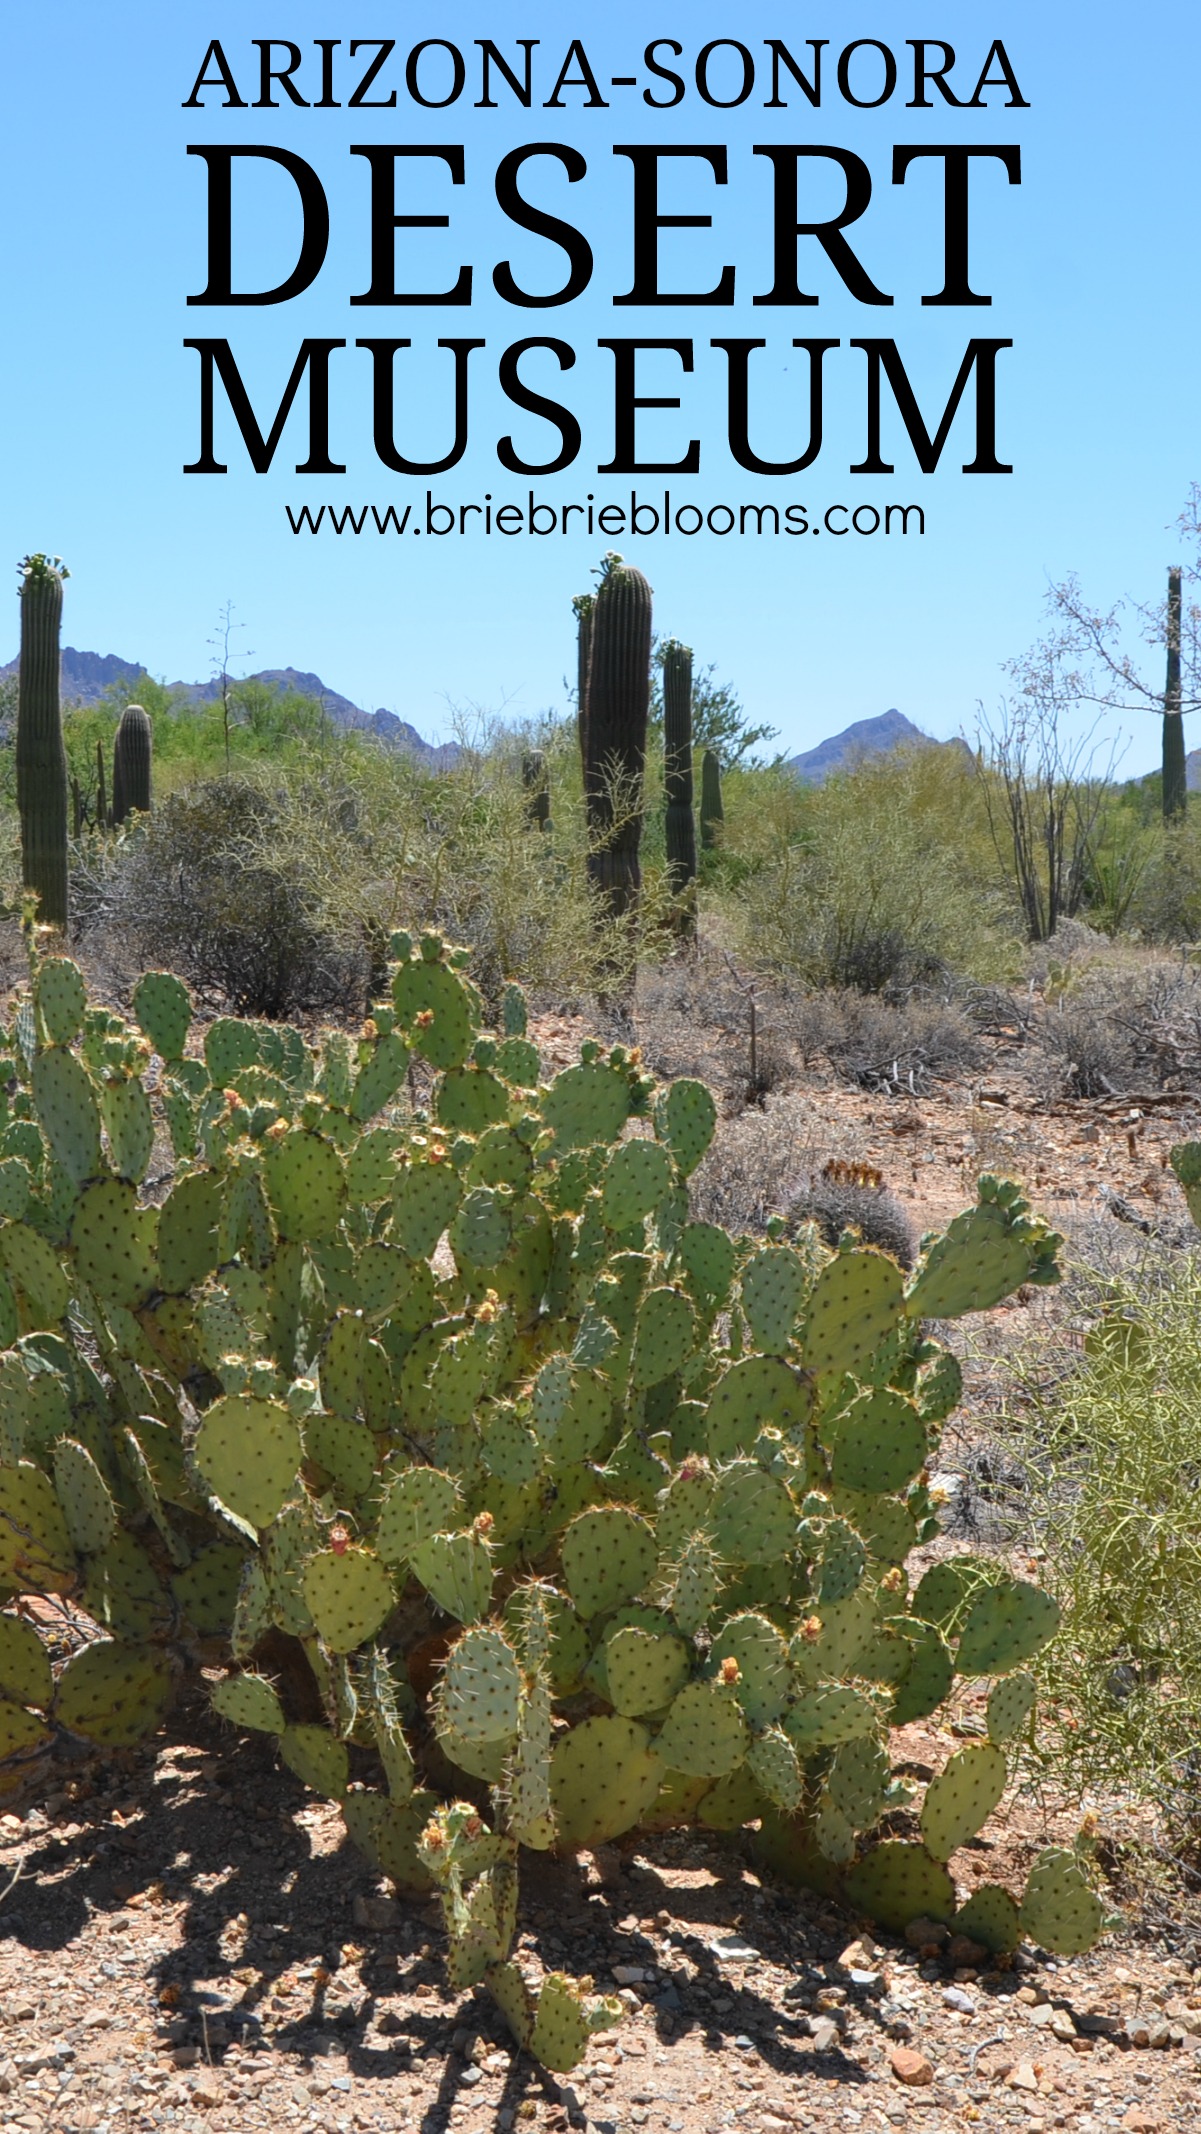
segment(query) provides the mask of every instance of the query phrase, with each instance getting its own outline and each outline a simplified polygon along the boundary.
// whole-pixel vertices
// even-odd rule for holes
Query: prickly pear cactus
[[[59,1735],[105,1750],[152,1734],[186,1675],[223,1665],[211,1701],[224,1723],[263,1732],[302,1781],[339,1802],[354,1841],[400,1888],[439,1892],[456,1988],[487,1982],[520,2038],[563,2071],[618,2010],[556,1974],[535,1991],[512,1959],[519,1849],[573,1849],[692,1816],[716,1830],[758,1824],[761,1856],[893,1924],[955,1914],[954,1862],[1001,1797],[1010,1745],[1034,1724],[1031,1661],[1056,1630],[1056,1606],[1034,1586],[965,1558],[937,1565],[911,1593],[905,1561],[937,1528],[927,1475],[959,1379],[923,1321],[981,1308],[1021,1284],[1056,1280],[1056,1242],[1012,1188],[982,1179],[979,1201],[906,1272],[882,1252],[743,1238],[688,1219],[687,1183],[715,1130],[714,1099],[699,1082],[657,1089],[633,1052],[586,1043],[579,1063],[544,1081],[515,988],[492,1035],[461,953],[434,936],[394,936],[389,994],[356,1041],[222,1018],[196,1046],[187,991],[165,973],[146,974],[135,991],[136,1026],[89,1002],[74,964],[38,960],[0,1038],[0,1576],[4,1591],[67,1595],[98,1635],[62,1668],[19,1616],[0,1613],[0,1791],[43,1766]],[[1038,1862],[1020,1908],[1004,1890],[977,1889],[962,1917],[974,1936],[1000,1949],[1027,1930],[1053,1950],[1084,1947],[1102,1920],[1082,1859],[1057,1853]],[[960,1750],[917,1802],[892,1776],[890,1727],[937,1710],[959,1676],[989,1683],[989,1739]],[[153,1204],[143,1184],[153,1137],[174,1150],[174,1179]],[[428,1109],[410,1107],[408,1065],[417,1054],[435,1074]],[[880,1823],[908,1806],[916,1835],[873,1842]]]

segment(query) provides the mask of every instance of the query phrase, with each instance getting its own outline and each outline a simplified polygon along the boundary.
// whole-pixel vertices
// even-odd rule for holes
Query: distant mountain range
[[[460,757],[458,743],[433,744],[424,739],[414,727],[384,707],[368,713],[310,673],[289,668],[262,670],[246,679],[320,701],[331,718],[343,725],[370,732],[432,770],[450,768]],[[135,683],[146,670],[141,664],[111,654],[101,655],[67,646],[61,653],[61,686],[64,703],[94,705],[115,685]],[[221,685],[213,679],[203,682],[177,682],[167,685],[179,701],[196,707],[218,700]],[[16,674],[19,662],[17,657],[0,668],[0,677]]]
[[[329,715],[340,724],[373,734],[434,771],[451,767],[460,757],[457,743],[434,744],[424,739],[413,726],[383,707],[369,713],[326,684],[317,674],[289,668],[261,670],[245,679],[320,701]],[[788,760],[786,766],[804,782],[817,784],[861,758],[887,753],[902,745],[965,748],[963,740],[937,743],[895,707],[873,718],[862,719]],[[64,646],[60,659],[63,701],[91,706],[116,685],[135,683],[145,670],[140,664],[112,654],[104,655]],[[197,707],[217,700],[220,683],[212,679],[202,682],[178,682],[168,685],[179,702]],[[1188,757],[1190,788],[1201,786],[1201,750]],[[0,668],[0,678],[17,673],[17,658]]]
[[[925,734],[902,713],[893,708],[873,718],[856,721],[839,733],[788,760],[785,766],[804,782],[821,784],[835,771],[847,768],[860,758],[887,753],[902,745],[964,749],[966,745],[960,738],[941,744]]]

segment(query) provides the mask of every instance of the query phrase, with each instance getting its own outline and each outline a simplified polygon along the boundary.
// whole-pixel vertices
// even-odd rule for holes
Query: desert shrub
[[[1191,943],[1201,939],[1201,825],[1195,810],[1185,822],[1160,830],[1153,853],[1129,906],[1128,924],[1149,941],[1162,944]]]
[[[887,1251],[906,1269],[914,1263],[915,1233],[903,1204],[887,1185],[878,1168],[831,1157],[788,1196],[785,1212],[789,1231],[793,1235],[806,1223],[815,1223],[825,1243],[836,1248],[845,1230],[857,1230],[864,1243]]]
[[[848,990],[809,994],[789,1003],[789,1026],[804,1056],[824,1056],[840,1079],[879,1092],[917,1094],[934,1082],[968,1071],[981,1058],[981,1042],[968,1017],[954,1003],[917,996],[897,1002]]]
[[[1198,1325],[1201,1314],[1201,1255],[1179,1252],[1148,1255],[1146,1263],[1103,1278],[1077,1273],[1075,1301],[1092,1321],[1082,1347],[1065,1370],[1061,1344],[1018,1353],[1010,1364],[1021,1396],[1011,1417],[1024,1448],[1028,1516],[1045,1555],[1042,1573],[1065,1610],[1065,1633],[1045,1665],[1048,1710],[1067,1716],[1048,1740],[1053,1767],[1082,1788],[1108,1783],[1175,1810],[1201,1838],[1201,1643],[1196,1634],[1201,1601],[1201,1429],[1197,1407]]]
[[[1130,1087],[1134,1068],[1134,1048],[1129,1035],[1111,1013],[1100,1012],[1099,1007],[1063,998],[1035,1022],[1031,1031],[1044,1071],[1038,1076],[1045,1094],[1089,1098],[1120,1094]]]
[[[772,1216],[782,1214],[799,1185],[833,1156],[856,1160],[856,1126],[832,1121],[820,1098],[797,1091],[770,1095],[762,1107],[751,1107],[719,1123],[710,1151],[690,1182],[693,1213],[702,1220],[719,1223],[732,1231],[762,1231]]]
[[[985,978],[1000,975],[1012,959],[1012,926],[1004,902],[990,886],[974,766],[966,751],[924,748],[866,761],[795,802],[803,828],[758,858],[728,915],[742,935],[748,957],[809,988],[834,987],[895,994],[954,970]]]
[[[312,809],[320,767],[312,763],[288,780],[283,820],[274,835],[320,883],[322,898],[339,923],[382,942],[394,927],[434,927],[473,949],[475,981],[493,1002],[511,977],[558,1002],[588,996],[627,973],[641,934],[653,935],[661,879],[653,865],[644,869],[644,894],[637,928],[608,921],[586,878],[584,829],[574,745],[564,731],[538,736],[546,758],[552,820],[546,832],[531,826],[519,768],[524,736],[477,736],[478,746],[463,746],[458,764],[434,776],[398,753],[366,748],[340,764],[340,777],[355,808],[353,833],[326,838]]]
[[[366,943],[323,894],[320,879],[284,837],[289,797],[262,782],[234,777],[206,781],[171,795],[156,813],[116,840],[89,840],[76,868],[76,912],[83,932],[101,932],[110,951],[117,940],[131,959],[176,970],[206,995],[243,1013],[271,1017],[307,1010],[362,1011],[371,964]],[[326,788],[320,829],[335,832],[348,797]]]

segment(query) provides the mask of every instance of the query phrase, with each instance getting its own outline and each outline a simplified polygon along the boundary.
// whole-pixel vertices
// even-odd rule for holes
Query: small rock
[[[754,2041],[750,2036],[742,2034],[735,2037],[733,2042],[736,2049],[747,2052],[754,2050]]]
[[[396,2036],[403,2033],[405,2026],[398,2014],[392,2010],[387,2010],[379,2017],[376,2027],[379,2034],[386,2036]]]
[[[627,1987],[642,1982],[646,1976],[644,1967],[624,1964],[615,1964],[611,1968],[613,1978],[618,1985]]]
[[[388,1897],[359,1895],[354,1898],[352,1910],[353,1924],[357,1927],[378,1930],[385,1930],[399,1925],[402,1916],[400,1904]]]
[[[15,2063],[9,2059],[0,2063],[0,2094],[7,2094],[14,2089],[17,2078]]]
[[[1122,2128],[1130,2134],[1159,2134],[1162,2123],[1158,2117],[1139,2108],[1132,2108],[1120,2123]]]
[[[1008,2087],[1036,2094],[1039,2086],[1037,2074],[1032,2063],[1028,2061],[1020,2061],[1012,2069],[1007,2078]]]
[[[925,1918],[920,1918],[910,1922],[905,1929],[905,1939],[911,1947],[922,1949],[932,1946],[940,1947],[950,1940],[949,1930],[944,1923]]]
[[[822,2053],[832,2050],[838,2042],[840,2034],[837,2023],[829,2017],[810,2018],[809,2029],[815,2051]]]
[[[890,2053],[890,2064],[895,2080],[908,2087],[924,2087],[934,2083],[934,2069],[931,2063],[921,2052],[909,2047],[897,2047]]]
[[[943,1990],[942,1999],[945,2006],[957,2012],[967,2015],[975,2014],[976,2004],[972,1996],[960,1987],[952,1986]]]
[[[298,2081],[291,2084],[290,2095],[292,2103],[300,2109],[305,2110],[311,2104],[312,2096],[310,2089],[303,2083]]]
[[[202,2109],[221,2104],[223,2097],[222,2084],[217,2076],[211,2072],[207,2072],[198,2078],[192,2087],[190,2094],[193,2103]]]
[[[955,1934],[950,1937],[946,1952],[948,1961],[956,1968],[979,1968],[987,1962],[989,1953],[985,1947],[964,1934]]]
[[[201,2055],[199,2046],[194,2044],[181,2044],[172,2049],[171,2058],[173,2066],[178,2069],[191,2068],[199,2063]]]
[[[726,1961],[748,1961],[758,1959],[760,1951],[737,1934],[718,1937],[711,1945],[714,1954]]]
[[[845,1970],[864,1969],[871,1970],[876,1952],[875,1945],[864,1937],[860,1937],[848,1945],[842,1952],[838,1959],[839,1966]]]
[[[1048,2028],[1056,2038],[1064,2042],[1071,2042],[1076,2036],[1075,2024],[1070,2012],[1064,2009],[1054,2009]]]
[[[460,2077],[461,2083],[465,2086],[474,2086],[482,2080],[482,2070],[477,2066],[472,2065],[465,2068]]]

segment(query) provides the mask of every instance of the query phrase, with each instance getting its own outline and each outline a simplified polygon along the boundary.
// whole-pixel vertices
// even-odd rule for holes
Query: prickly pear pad
[[[582,1512],[566,1530],[561,1547],[563,1572],[572,1600],[581,1615],[588,1619],[632,1599],[646,1587],[655,1569],[657,1556],[653,1534],[644,1519],[615,1505]]]
[[[198,1432],[195,1449],[196,1465],[223,1504],[252,1527],[266,1528],[281,1510],[293,1488],[301,1458],[301,1435],[286,1408],[280,1403],[252,1395],[226,1395],[207,1412]]]
[[[655,1798],[666,1766],[652,1748],[647,1729],[626,1717],[612,1716],[587,1719],[559,1737],[552,1756],[551,1787],[560,1852],[567,1853],[606,1842],[635,1826]]]

